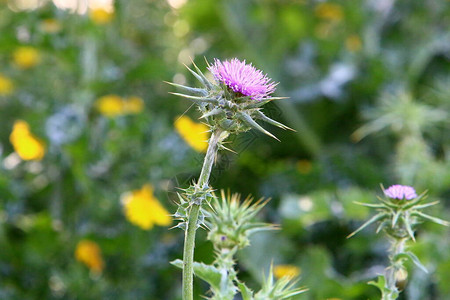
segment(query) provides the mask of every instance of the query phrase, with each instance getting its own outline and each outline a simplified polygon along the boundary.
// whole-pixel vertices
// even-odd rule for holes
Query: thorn
[[[196,96],[189,95],[178,93],[172,92],[168,92],[171,94],[178,96],[187,98],[199,103],[206,102],[208,102],[213,103],[217,101],[217,99],[213,98],[200,97]]]
[[[190,92],[194,94],[205,96],[207,96],[208,92],[204,89],[200,88],[195,88],[171,82],[166,81],[162,81],[165,83],[181,89],[185,91]]]
[[[239,118],[250,126],[275,139],[278,141],[280,141],[279,139],[272,134],[266,130],[249,116],[249,115],[244,113],[240,113],[238,116]]]
[[[268,123],[283,129],[286,130],[286,129],[289,130],[296,132],[297,131],[281,123],[270,118],[265,115],[260,111],[258,111],[260,110],[256,111],[257,116],[262,120]]]
[[[231,152],[235,154],[239,154],[233,150],[222,145],[220,145],[220,148]]]

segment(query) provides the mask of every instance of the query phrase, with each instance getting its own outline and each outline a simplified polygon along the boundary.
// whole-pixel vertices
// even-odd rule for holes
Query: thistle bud
[[[206,224],[210,230],[208,234],[208,239],[211,240],[216,250],[231,249],[235,248],[242,249],[250,244],[249,238],[252,233],[264,230],[272,230],[277,228],[274,225],[257,222],[253,220],[256,215],[265,205],[269,201],[261,199],[252,204],[252,198],[248,197],[241,203],[239,194],[225,195],[225,191],[221,191],[221,199],[215,198],[211,201],[211,212]]]
[[[395,239],[401,239],[410,238],[415,241],[414,232],[414,226],[426,220],[446,226],[450,226],[450,223],[422,212],[422,209],[435,205],[438,201],[426,203],[422,203],[426,197],[426,191],[419,195],[417,195],[413,187],[401,185],[394,185],[385,190],[382,186],[385,197],[377,197],[381,203],[376,204],[362,203],[356,203],[364,206],[377,209],[378,213],[351,234],[348,236],[351,237],[363,229],[373,223],[378,223],[377,233],[383,230],[390,236]]]

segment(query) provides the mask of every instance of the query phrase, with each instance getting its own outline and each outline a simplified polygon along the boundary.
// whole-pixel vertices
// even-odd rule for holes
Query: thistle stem
[[[193,201],[190,208],[188,218],[187,227],[185,233],[185,239],[183,257],[183,300],[193,300],[193,262],[195,243],[195,237],[198,219],[201,207],[201,202]],[[208,185],[211,172],[218,150],[218,145],[220,141],[222,131],[217,130],[212,132],[204,162],[198,182],[196,186],[201,189]]]
[[[390,292],[383,296],[382,300],[393,300],[397,299],[399,292],[396,285],[396,274],[402,267],[399,263],[394,260],[397,255],[403,253],[405,249],[405,243],[407,239],[403,238],[394,238],[392,242],[390,257],[390,267],[386,271],[386,281],[385,286]]]

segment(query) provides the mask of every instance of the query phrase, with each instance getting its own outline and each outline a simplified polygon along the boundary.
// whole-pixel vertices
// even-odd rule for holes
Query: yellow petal
[[[114,17],[114,12],[112,11],[108,11],[102,8],[98,8],[90,10],[89,15],[90,19],[95,23],[101,25],[103,25],[111,22]]]
[[[358,35],[350,35],[350,36],[346,38],[345,44],[347,49],[352,52],[356,52],[362,49],[362,42]]]
[[[283,277],[292,277],[290,278],[297,277],[300,273],[300,268],[292,265],[279,265],[275,266],[273,271],[276,278],[279,279]]]
[[[181,136],[186,142],[188,144],[194,149],[199,152],[206,152],[208,145],[208,140],[210,135],[208,131],[209,127],[201,123],[197,123],[193,121],[187,116],[182,116],[177,118],[174,124],[176,129]]]
[[[22,120],[17,120],[14,124],[12,132],[10,136],[10,141],[13,146],[16,153],[24,160],[40,160],[44,157],[46,149],[44,142],[36,137],[30,132],[28,123]]]
[[[135,96],[134,96],[127,98],[124,102],[124,109],[126,113],[135,114],[137,114],[143,111],[144,109],[144,102],[142,98]]]
[[[89,240],[82,240],[77,244],[75,252],[75,256],[77,260],[83,263],[91,270],[97,273],[101,273],[104,267],[103,259],[101,254],[101,250],[97,243]]]
[[[41,58],[41,56],[38,50],[33,47],[27,46],[23,46],[18,48],[13,52],[13,60],[16,65],[20,68],[23,69],[27,69],[31,68],[35,66],[40,62]]]
[[[97,108],[100,113],[107,117],[115,117],[121,115],[125,113],[125,109],[124,102],[122,98],[116,95],[110,94],[112,95],[106,95],[97,99],[96,103],[95,104]]]
[[[14,89],[14,85],[13,83],[8,77],[4,76],[0,73],[0,96],[7,96],[13,93]]]
[[[316,16],[319,18],[331,21],[335,21],[337,22],[341,20],[342,20],[343,16],[344,16],[342,8],[340,5],[333,3],[329,3],[325,2],[317,5],[315,12]]]
[[[126,218],[133,224],[138,226],[145,230],[151,229],[154,225],[166,226],[171,224],[172,220],[168,212],[153,195],[153,187],[146,183],[141,190],[136,190],[129,193],[124,196],[124,205]]]

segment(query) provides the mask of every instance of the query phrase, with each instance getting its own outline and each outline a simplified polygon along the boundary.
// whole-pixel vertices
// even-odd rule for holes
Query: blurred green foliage
[[[147,231],[133,225],[125,218],[121,195],[152,183],[155,195],[167,210],[175,212],[176,187],[185,187],[198,176],[203,155],[189,147],[174,128],[173,121],[184,112],[195,120],[198,116],[189,103],[167,94],[173,89],[162,81],[196,84],[183,65],[193,59],[204,69],[204,59],[237,57],[251,62],[279,83],[276,95],[291,97],[265,107],[266,114],[296,129],[295,133],[272,130],[282,143],[253,132],[237,137],[230,146],[239,154],[221,153],[212,177],[212,186],[258,197],[273,197],[260,218],[283,225],[280,232],[254,235],[251,247],[240,254],[240,277],[256,290],[271,264],[293,264],[301,268],[301,285],[311,289],[297,299],[379,299],[378,291],[365,283],[375,278],[386,266],[386,241],[369,228],[348,241],[347,237],[370,213],[352,202],[372,202],[381,182],[386,186],[397,183],[412,185],[420,192],[429,188],[429,197],[442,202],[429,213],[448,220],[450,188],[450,132],[449,127],[450,83],[450,2],[442,0],[414,1],[371,0],[361,1],[263,0],[115,1],[114,14],[98,21],[91,13],[79,14],[57,8],[49,1],[36,9],[20,10],[21,4],[40,1],[2,0],[0,4],[0,174],[0,299],[180,299],[181,272],[167,262],[181,257],[183,236],[180,230],[157,227]],[[427,274],[410,266],[409,277],[402,299],[450,299],[450,242],[448,229],[425,223],[417,235],[417,243],[410,246],[431,273]],[[9,140],[15,120],[26,120],[33,136],[45,144],[45,157],[39,161],[22,161]],[[135,96],[144,99],[144,111],[108,117],[100,113],[96,99],[112,94],[125,98]],[[77,243],[87,239],[97,243],[104,266],[102,272],[93,272],[75,257]],[[210,263],[212,247],[200,232],[194,260]],[[34,48],[38,58],[29,53],[17,61],[17,50],[25,46]],[[208,287],[197,279],[196,292],[203,295]]]

